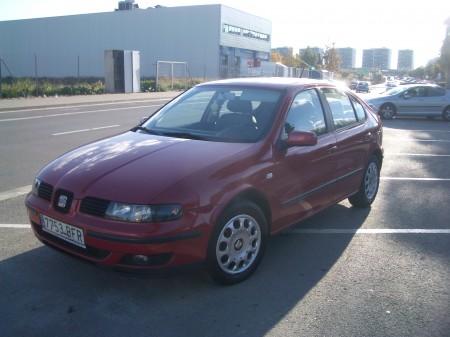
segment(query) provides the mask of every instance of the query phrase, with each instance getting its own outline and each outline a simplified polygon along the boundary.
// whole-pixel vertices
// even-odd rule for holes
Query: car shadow
[[[433,117],[432,119],[428,119],[425,117],[418,117],[400,116],[402,117],[397,117],[393,120],[383,120],[383,126],[393,129],[414,131],[415,130],[421,130],[427,127],[438,130],[450,130],[450,124],[448,121],[444,121],[441,117]]]
[[[17,255],[0,262],[0,273],[2,336],[49,336],[55,333],[70,336],[238,336],[263,336],[280,322],[327,274],[352,240],[352,235],[337,235],[291,234],[285,232],[271,238],[269,248],[257,272],[248,280],[235,286],[225,287],[212,283],[205,272],[185,272],[175,275],[154,277],[120,273],[96,267],[42,246]],[[331,227],[360,228],[370,210],[356,210],[342,204],[338,204],[299,224],[295,228]]]

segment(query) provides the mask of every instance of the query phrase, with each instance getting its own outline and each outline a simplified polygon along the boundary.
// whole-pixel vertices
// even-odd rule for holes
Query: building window
[[[223,32],[231,34],[240,35],[250,38],[266,41],[270,41],[270,35],[267,34],[254,31],[227,24],[223,24]]]

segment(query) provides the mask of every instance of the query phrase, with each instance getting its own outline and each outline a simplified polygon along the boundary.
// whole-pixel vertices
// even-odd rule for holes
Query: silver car
[[[396,87],[376,96],[366,97],[365,100],[374,110],[379,112],[380,116],[385,119],[391,119],[395,116],[422,116],[431,117],[440,116],[445,120],[450,121],[450,91],[436,85],[428,84],[416,84],[412,85],[404,85]]]

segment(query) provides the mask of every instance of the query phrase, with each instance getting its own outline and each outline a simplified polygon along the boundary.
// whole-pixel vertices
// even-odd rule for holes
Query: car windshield
[[[146,122],[138,128],[139,132],[146,132],[166,136],[212,141],[235,142],[255,142],[263,138],[273,124],[273,120],[282,96],[282,91],[256,88],[223,86],[200,86],[192,89],[164,107]]]
[[[395,87],[390,89],[389,89],[384,93],[387,95],[392,96],[400,93],[404,91],[406,89],[403,87]]]

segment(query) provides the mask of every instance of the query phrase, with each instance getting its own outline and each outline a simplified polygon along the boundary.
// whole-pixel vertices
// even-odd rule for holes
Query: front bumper
[[[206,257],[210,226],[199,222],[198,217],[187,214],[177,221],[158,224],[133,224],[133,225],[82,214],[76,211],[78,208],[75,201],[74,210],[65,215],[54,210],[50,203],[29,193],[25,202],[34,234],[43,243],[82,259],[102,265],[127,269],[159,269],[194,264],[204,261]],[[61,239],[42,230],[40,213],[54,219],[77,227],[83,230],[86,248],[82,248]]]

